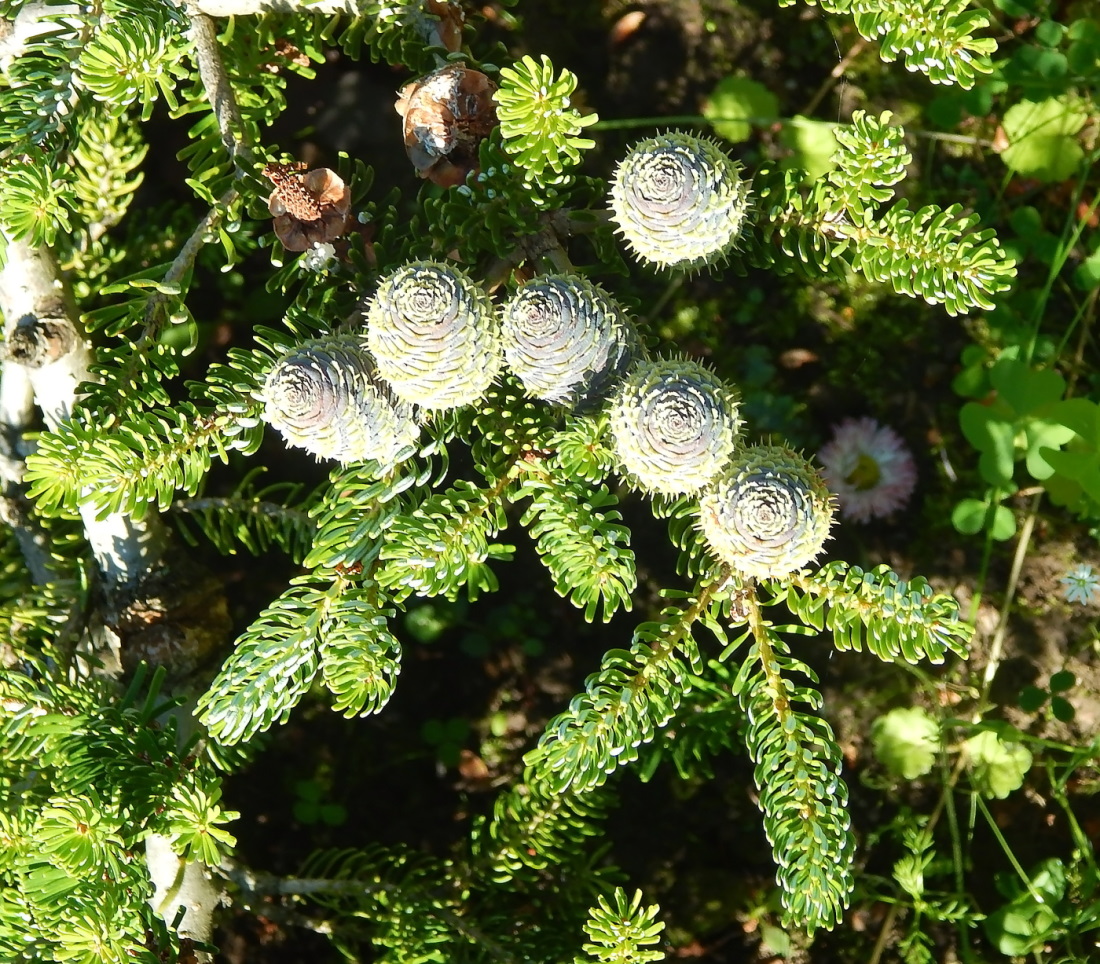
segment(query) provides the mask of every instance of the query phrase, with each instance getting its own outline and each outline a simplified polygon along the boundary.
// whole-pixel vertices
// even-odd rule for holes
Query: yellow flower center
[[[877,461],[866,453],[861,453],[855,467],[847,477],[845,481],[860,491],[867,491],[875,487],[881,479],[881,473]]]

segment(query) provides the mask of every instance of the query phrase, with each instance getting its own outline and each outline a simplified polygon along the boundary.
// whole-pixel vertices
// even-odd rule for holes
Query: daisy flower
[[[868,417],[857,419],[847,419],[834,428],[834,435],[818,454],[829,488],[837,495],[842,516],[858,522],[869,522],[872,518],[888,516],[905,505],[912,494],[916,481],[916,469],[912,454],[896,432]]]
[[[1090,603],[1094,594],[1100,586],[1100,579],[1089,564],[1081,564],[1068,571],[1060,580],[1064,587],[1064,597],[1068,602],[1086,604]]]

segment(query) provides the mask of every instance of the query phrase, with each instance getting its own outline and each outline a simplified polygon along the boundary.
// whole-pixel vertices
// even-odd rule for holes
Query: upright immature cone
[[[413,262],[383,278],[367,312],[367,343],[379,371],[400,398],[430,410],[443,410],[471,404],[481,399],[502,367],[499,324],[488,298],[459,268],[437,262]]]
[[[410,407],[394,399],[388,388],[375,376],[370,359],[355,336],[340,336],[311,340],[283,356],[270,371],[260,397],[265,405],[263,418],[281,433],[288,445],[302,448],[317,456],[347,463],[374,459],[386,467],[396,462],[403,451],[416,442],[420,432]]]
[[[677,359],[638,362],[609,403],[610,424],[615,455],[624,469],[642,486],[655,492],[671,495],[690,494],[702,489],[720,472],[733,450],[740,426],[736,394],[712,372],[694,361]]]
[[[744,575],[757,578],[780,578],[803,569],[820,553],[829,534],[835,512],[835,502],[822,478],[809,461],[794,451],[781,446],[754,446],[744,450],[700,499],[700,524],[702,532],[717,556]]]
[[[579,276],[564,275],[540,277],[522,286],[502,310],[502,333],[506,363],[531,396],[550,402],[582,407],[600,401],[611,380],[619,376],[640,349],[636,330],[621,307],[596,285]]]
[[[686,134],[669,133],[637,143],[617,167],[612,184],[611,199],[612,217],[625,241],[638,257],[661,268],[672,267],[688,271],[721,261],[736,244],[740,236],[748,207],[748,183],[740,177],[740,166],[711,141]]]

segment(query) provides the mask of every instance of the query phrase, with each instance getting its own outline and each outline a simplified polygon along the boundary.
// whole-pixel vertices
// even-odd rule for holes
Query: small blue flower
[[[1071,603],[1077,602],[1083,605],[1091,602],[1093,595],[1100,587],[1100,578],[1089,564],[1081,564],[1068,571],[1060,580],[1064,587],[1064,598]]]

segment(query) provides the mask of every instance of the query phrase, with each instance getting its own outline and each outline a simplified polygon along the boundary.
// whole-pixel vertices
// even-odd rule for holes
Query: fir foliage
[[[490,489],[478,489],[469,482],[461,481],[449,491],[426,499],[410,511],[396,516],[386,534],[380,553],[379,581],[399,603],[414,593],[424,596],[440,596],[454,600],[463,587],[471,601],[484,592],[496,591],[499,584],[488,561],[510,558],[513,547],[493,542],[494,538],[507,524],[501,500],[506,484],[502,482]]]
[[[790,919],[811,932],[822,926],[831,929],[839,921],[853,889],[854,839],[847,810],[848,790],[840,776],[842,753],[827,722],[812,713],[822,704],[819,692],[790,678],[793,673],[818,682],[810,667],[792,657],[778,632],[764,621],[757,607],[750,603],[750,631],[754,641],[741,665],[734,687],[747,718],[746,743],[753,763],[766,834],[773,849],[784,907]]]
[[[254,432],[238,436],[233,430],[237,423],[231,415],[202,411],[186,402],[174,408],[145,414],[117,425],[111,435],[103,435],[98,429],[70,423],[56,432],[42,435],[37,453],[28,458],[27,480],[31,482],[31,494],[55,513],[62,511],[74,512],[82,505],[90,505],[100,515],[123,512],[139,520],[155,508],[163,510],[170,506],[177,490],[195,494],[215,457],[227,462],[230,449],[254,451],[260,441]]]
[[[47,650],[48,658],[27,661],[20,671],[0,675],[0,698],[5,708],[0,727],[5,747],[0,782],[0,867],[3,873],[2,907],[18,916],[0,922],[0,947],[9,961],[61,960],[122,962],[149,961],[145,935],[157,925],[147,900],[151,892],[143,865],[131,856],[150,832],[166,833],[178,841],[182,853],[216,866],[236,840],[220,825],[238,816],[219,807],[220,782],[209,760],[197,748],[197,736],[183,737],[173,701],[162,697],[163,671],[150,676],[142,667],[124,695],[114,695],[109,686],[85,677],[68,682],[55,654]]]
[[[614,453],[609,443],[607,417],[593,417],[568,419],[565,425],[549,439],[548,446],[552,452],[555,470],[567,477],[580,479],[591,484],[598,484],[608,477],[614,466]]]
[[[280,483],[261,489],[255,489],[251,482],[258,473],[252,473],[243,479],[232,495],[178,499],[171,504],[172,519],[185,539],[192,545],[198,545],[197,534],[201,533],[222,555],[234,555],[240,548],[258,557],[276,547],[294,561],[301,562],[312,546],[315,530],[306,508],[294,500],[301,487]]]
[[[989,26],[989,18],[983,11],[973,10],[968,0],[937,0],[916,4],[900,0],[807,0],[818,4],[829,13],[851,15],[858,31],[866,39],[879,41],[881,58],[888,63],[903,58],[907,70],[923,72],[933,84],[956,84],[964,89],[972,87],[978,75],[992,73],[991,55],[997,48],[993,38],[978,38],[973,35]],[[788,5],[795,0],[781,0]]]
[[[582,793],[543,793],[525,784],[519,784],[499,796],[495,802],[491,818],[482,821],[473,832],[473,860],[494,883],[519,885],[523,882],[536,883],[561,865],[568,865],[592,848],[593,838],[600,833],[599,826],[610,806],[610,795],[602,791]]]
[[[385,596],[371,581],[347,575],[318,573],[296,578],[282,596],[260,615],[238,641],[235,650],[198,704],[199,717],[214,738],[224,745],[238,744],[284,720],[305,694],[319,668],[323,680],[336,698],[335,708],[349,716],[377,712],[389,700],[399,668],[400,648],[385,626],[391,611]]]
[[[407,848],[384,849],[380,847],[362,851],[350,849],[319,851],[301,869],[300,878],[318,882],[311,895],[319,904],[341,911],[350,911],[369,923],[369,940],[387,956],[382,959],[400,961],[436,961],[448,959],[443,949],[454,950],[469,940],[462,932],[462,901],[448,863],[436,860]]]
[[[601,964],[643,964],[664,959],[664,953],[650,946],[659,943],[664,924],[656,919],[659,909],[657,905],[641,906],[642,894],[639,889],[630,899],[621,887],[616,887],[609,899],[601,895],[596,906],[591,909],[585,931],[590,941],[582,947],[587,957],[578,957],[575,962],[595,961]]]
[[[759,207],[758,231],[746,243],[746,257],[751,263],[784,272],[796,271],[838,277],[852,268],[872,280],[888,284],[898,293],[921,298],[931,304],[942,304],[951,315],[993,307],[992,297],[1008,288],[1015,275],[1015,261],[1007,258],[992,229],[973,231],[979,220],[976,214],[963,215],[960,204],[942,208],[929,204],[913,212],[904,198],[880,210],[893,194],[885,189],[897,183],[909,156],[903,144],[901,130],[888,124],[888,113],[876,121],[856,111],[852,130],[839,135],[834,168],[828,179],[819,179],[804,188],[802,173],[765,166],[755,174],[753,184]]]
[[[567,169],[581,163],[581,151],[593,148],[596,141],[579,136],[581,130],[599,120],[596,114],[581,115],[570,103],[578,83],[577,76],[564,69],[555,78],[553,64],[544,53],[538,63],[531,56],[524,56],[512,66],[501,69],[501,86],[494,95],[505,148],[525,174],[525,178],[539,184],[558,184],[569,183],[561,177]]]
[[[636,582],[634,553],[629,550],[630,531],[620,524],[621,515],[613,509],[619,500],[605,487],[594,488],[585,482],[575,483],[555,477],[553,473],[529,469],[520,494],[532,498],[520,522],[528,528],[543,561],[553,577],[556,591],[584,610],[585,619],[591,622],[602,608],[602,620],[606,623],[619,608],[630,611]]]
[[[518,520],[562,597],[603,622],[639,603],[636,564],[615,487],[640,489],[653,516],[666,519],[688,590],[662,589],[668,608],[646,606],[627,648],[609,647],[581,691],[550,721],[516,781],[475,824],[469,852],[445,861],[398,847],[321,852],[303,869],[302,892],[366,929],[380,960],[657,960],[658,910],[621,888],[597,838],[617,792],[611,776],[631,766],[649,778],[663,757],[692,779],[742,736],[748,748],[789,925],[811,931],[836,925],[852,891],[854,850],[837,742],[822,717],[813,671],[790,654],[785,635],[831,632],[836,651],[866,647],[882,660],[924,663],[965,655],[970,633],[954,601],[919,579],[837,563],[806,571],[829,525],[816,526],[812,550],[783,565],[736,571],[706,551],[696,496],[743,454],[737,392],[696,360],[641,358],[654,339],[616,309],[622,343],[592,396],[575,388],[591,367],[559,365],[571,379],[537,398],[519,371],[503,372],[489,293],[567,277],[628,273],[611,222],[646,263],[696,272],[736,259],[770,270],[836,278],[852,271],[957,314],[988,308],[1014,277],[1014,264],[975,214],[895,199],[911,159],[902,128],[859,111],[838,134],[834,170],[814,182],[766,163],[749,180],[725,152],[702,138],[667,133],[636,144],[608,183],[577,175],[594,118],[574,108],[578,78],[541,56],[503,67],[497,99],[502,126],[479,145],[480,168],[456,188],[367,200],[373,176],[364,163],[339,162],[355,204],[333,257],[288,257],[272,240],[264,162],[286,156],[267,140],[285,106],[288,73],[311,79],[328,46],[420,73],[505,52],[434,47],[439,15],[424,2],[364,3],[354,18],[300,12],[220,21],[213,52],[201,49],[194,10],[150,0],[102,0],[77,14],[59,4],[9,67],[0,96],[0,238],[55,248],[63,262],[87,274],[78,293],[84,327],[100,341],[73,417],[40,434],[24,474],[34,514],[51,541],[49,582],[32,586],[11,537],[0,543],[0,626],[15,655],[0,680],[0,872],[0,957],[7,961],[152,961],[179,957],[170,928],[150,910],[151,880],[132,854],[151,833],[166,835],[183,859],[218,867],[234,846],[216,767],[235,767],[258,735],[285,721],[315,685],[346,718],[382,712],[395,690],[403,653],[394,618],[415,599],[493,593],[514,548],[500,538]],[[122,694],[73,655],[95,596],[65,522],[82,513],[140,521],[170,509],[191,542],[201,533],[218,553],[282,551],[306,570],[254,618],[197,702],[201,736],[157,674],[139,671]],[[402,271],[427,265],[453,279],[487,334],[472,353],[440,341],[436,389],[470,378],[477,388],[454,398],[410,395],[423,410],[391,448],[312,451],[344,461],[310,494],[280,481],[258,490],[243,463],[260,454],[268,386],[282,363],[320,345],[355,349],[354,375],[329,383],[341,391],[368,378],[364,339],[381,356],[379,296]],[[936,82],[968,86],[990,67],[985,15],[948,0],[915,9],[899,0],[825,0],[825,10],[852,14],[861,33]],[[212,366],[190,357],[190,401],[181,400],[179,374],[199,343],[197,259],[226,273],[267,245],[275,269],[267,280],[284,313]],[[186,132],[187,183],[203,210],[144,236],[127,215],[146,153],[139,126],[161,103]],[[421,344],[384,362],[394,385],[425,357]],[[204,494],[216,459],[244,478],[225,494]],[[762,613],[782,603],[797,623],[775,627]],[[225,73],[224,97],[209,96],[211,67]],[[368,435],[359,406],[337,410]],[[810,469],[799,463],[807,491],[825,497]]]
[[[692,632],[697,622],[707,626],[724,643],[724,633],[719,622],[721,599],[713,586],[704,586],[694,598],[683,593],[683,605],[665,608],[659,621],[641,623],[636,629],[630,650],[613,649],[605,655],[599,671],[586,679],[584,692],[576,696],[568,709],[549,722],[539,745],[526,755],[527,780],[549,793],[581,793],[603,785],[611,772],[637,759],[640,745],[653,739],[657,731],[671,719],[689,683],[689,673],[697,671],[701,658]]]
[[[827,629],[833,633],[834,643],[839,651],[862,650],[864,642],[869,651],[885,661],[903,660],[913,664],[926,660],[932,663],[942,663],[948,652],[965,658],[974,627],[960,619],[956,600],[944,594],[935,592],[923,578],[917,577],[909,581],[902,580],[885,565],[868,572],[842,562],[829,563],[817,573],[796,576],[774,599],[785,601],[801,621],[816,630]]]

